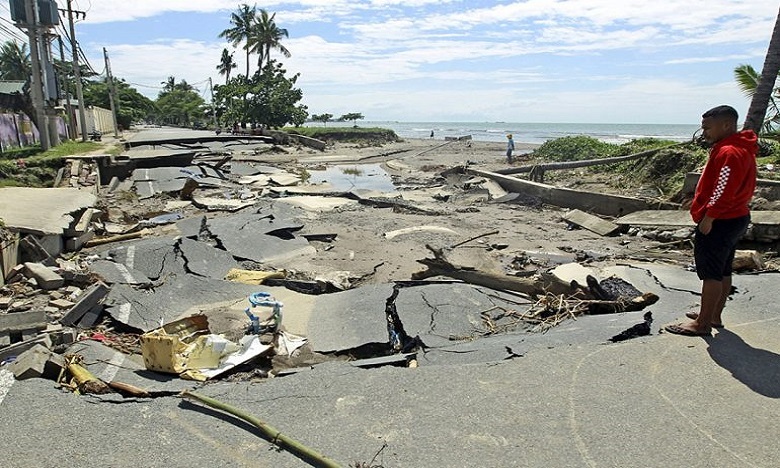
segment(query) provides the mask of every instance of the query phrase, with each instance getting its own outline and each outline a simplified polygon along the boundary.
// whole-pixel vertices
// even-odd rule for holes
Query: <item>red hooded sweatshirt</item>
[[[756,157],[758,149],[756,134],[749,129],[731,135],[717,142],[710,151],[710,155],[696,188],[695,195],[690,210],[693,221],[698,224],[706,215],[715,219],[730,219],[748,215],[749,211],[748,205],[756,188]]]

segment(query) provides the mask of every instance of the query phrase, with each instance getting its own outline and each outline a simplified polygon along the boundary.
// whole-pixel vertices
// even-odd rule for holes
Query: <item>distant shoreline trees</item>
[[[298,126],[302,125],[308,117],[308,108],[304,105],[298,104],[303,98],[302,90],[295,87],[299,74],[288,77],[282,63],[271,58],[272,51],[277,51],[285,57],[291,57],[291,52],[282,44],[282,40],[289,37],[288,30],[277,25],[275,21],[276,14],[242,3],[235,12],[231,14],[230,22],[231,26],[220,33],[218,37],[225,38],[234,47],[241,47],[246,53],[246,73],[231,78],[230,71],[236,67],[228,50],[224,48],[217,70],[226,77],[225,85],[214,85],[214,103],[217,119],[229,126],[236,124],[275,128],[281,127],[289,123]],[[250,59],[252,54],[258,54],[257,70],[250,76]]]

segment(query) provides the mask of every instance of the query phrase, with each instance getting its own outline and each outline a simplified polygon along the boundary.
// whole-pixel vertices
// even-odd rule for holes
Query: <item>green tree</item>
[[[178,126],[190,126],[195,122],[203,119],[204,113],[205,102],[195,89],[184,80],[177,83],[174,77],[169,77],[155,102],[157,111],[157,121],[161,123]]]
[[[757,132],[765,125],[765,117],[770,99],[771,99],[780,68],[780,13],[778,13],[775,24],[766,55],[760,78],[757,83],[746,117],[744,128],[753,130]]]
[[[734,75],[738,86],[744,94],[752,99],[755,96],[759,81],[761,77],[751,65],[743,64],[734,69]],[[780,110],[775,95],[780,93],[780,90],[775,89],[773,94],[770,94],[763,122],[760,128],[760,133],[771,133],[780,123]]]
[[[357,126],[357,120],[363,120],[364,118],[363,114],[361,113],[348,113],[343,115],[338,119],[341,121],[352,121],[354,126]]]
[[[312,115],[311,120],[316,121],[322,122],[325,126],[327,126],[327,122],[331,120],[333,117],[333,115],[329,113],[324,113],[322,114],[316,114]]]
[[[32,74],[32,68],[29,55],[26,44],[20,44],[14,41],[6,41],[0,47],[0,79],[12,81],[25,81],[23,92],[19,97],[18,104],[19,108],[31,121],[39,129],[37,116],[30,92],[30,81]]]
[[[225,82],[227,83],[230,78],[231,71],[237,67],[236,63],[233,60],[233,54],[228,51],[227,49],[223,49],[220,60],[220,64],[216,66],[218,73],[225,76]]]
[[[28,81],[32,75],[32,71],[29,53],[26,44],[19,45],[16,41],[10,40],[0,44],[0,76],[3,80],[22,81]]]
[[[233,26],[224,30],[217,36],[226,39],[235,47],[237,47],[244,42],[243,48],[246,53],[246,77],[249,77],[249,67],[250,47],[249,38],[253,36],[256,22],[257,11],[256,6],[250,7],[246,4],[241,4],[237,11],[231,14],[230,24]]]
[[[218,109],[226,109],[222,120],[242,122],[250,122],[258,126],[272,128],[277,128],[291,123],[298,126],[302,125],[308,115],[306,106],[298,104],[303,96],[302,90],[295,87],[299,74],[292,75],[289,79],[281,64],[272,60],[249,80],[242,76],[231,79],[226,85],[215,87],[215,103]]]
[[[282,39],[289,37],[288,29],[283,28],[279,28],[275,21],[275,13],[270,15],[265,9],[260,9],[259,15],[256,15],[251,35],[247,39],[251,51],[259,54],[258,62],[258,66],[261,70],[265,64],[270,62],[270,54],[272,50],[277,50],[285,56],[289,58],[291,54],[289,50],[281,44]]]
[[[128,128],[136,121],[153,119],[156,113],[156,108],[153,101],[139,93],[136,89],[132,87],[123,79],[115,79],[114,83],[115,85],[118,104],[117,119],[118,124],[123,128]],[[102,107],[107,109],[110,108],[109,91],[109,87],[105,81],[88,81],[83,89],[84,100],[86,105],[92,105]]]

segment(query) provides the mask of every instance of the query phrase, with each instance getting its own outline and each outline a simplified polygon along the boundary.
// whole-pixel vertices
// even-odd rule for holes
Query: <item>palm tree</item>
[[[286,58],[291,56],[290,51],[281,44],[281,39],[289,37],[288,29],[283,28],[279,28],[275,22],[275,13],[270,15],[265,9],[260,9],[260,14],[256,17],[256,21],[251,35],[248,40],[248,45],[251,44],[252,51],[259,54],[258,64],[259,68],[263,68],[263,63],[270,63],[270,53],[272,49],[279,50]]]
[[[228,51],[227,49],[223,49],[220,61],[220,64],[215,67],[221,75],[225,75],[226,84],[228,83],[232,69],[236,68],[237,66],[233,60],[233,54]]]
[[[27,47],[24,43],[20,46],[17,42],[9,40],[0,45],[0,78],[7,80],[27,81],[31,78],[32,72],[30,58]]]
[[[742,64],[734,69],[734,75],[738,86],[743,93],[751,99],[756,95],[756,91],[761,77],[755,69],[750,65],[746,64]],[[776,89],[774,93],[770,94],[766,113],[761,126],[762,133],[768,133],[773,131],[774,125],[780,123],[780,108],[774,94],[778,91]]]
[[[257,13],[256,6],[250,7],[246,4],[242,4],[237,11],[231,14],[230,22],[234,27],[223,30],[218,37],[225,38],[235,47],[243,42],[247,42],[244,46],[247,61],[246,68],[246,76],[249,77],[249,66],[250,46],[248,41],[251,36],[256,20]]]
[[[759,132],[764,123],[766,113],[780,69],[780,13],[779,11],[776,21],[765,59],[761,75],[756,87],[746,117],[744,128],[753,130]]]

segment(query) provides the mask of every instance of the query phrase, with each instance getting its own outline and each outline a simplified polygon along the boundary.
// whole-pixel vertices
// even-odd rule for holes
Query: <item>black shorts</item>
[[[700,280],[721,280],[732,275],[732,265],[738,241],[746,231],[750,222],[750,215],[731,219],[717,219],[713,221],[712,229],[708,235],[702,234],[697,228],[695,232],[694,256],[697,274]]]

